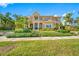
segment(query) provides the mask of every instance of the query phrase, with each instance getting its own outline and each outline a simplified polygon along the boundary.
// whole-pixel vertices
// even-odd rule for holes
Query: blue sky
[[[1,4],[0,2],[0,12],[3,13],[9,12],[13,14],[15,14],[15,13],[19,15],[23,15],[25,16],[29,15],[27,16],[32,15],[33,12],[37,11],[41,14],[39,15],[56,15],[61,16],[68,12],[72,12],[75,14],[73,16],[75,17],[79,14],[77,13],[79,10],[79,4],[77,3],[69,3],[71,4],[65,3],[14,3],[10,4],[6,3],[7,4]]]

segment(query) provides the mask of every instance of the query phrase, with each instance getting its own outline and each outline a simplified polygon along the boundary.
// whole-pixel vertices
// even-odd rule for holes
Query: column
[[[39,21],[38,23],[38,31],[39,29]]]
[[[40,20],[38,15],[38,17],[38,29],[39,31],[39,26]]]
[[[33,30],[35,30],[35,27],[33,22]]]

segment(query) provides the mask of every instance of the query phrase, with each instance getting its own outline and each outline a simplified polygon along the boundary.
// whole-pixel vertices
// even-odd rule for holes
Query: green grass
[[[13,32],[15,30],[0,30],[0,32]]]
[[[0,53],[0,55],[15,56],[79,56],[79,39],[68,39],[66,40],[42,40],[28,41],[24,41],[10,42],[0,42],[0,51],[3,51],[1,52]],[[11,46],[16,46],[12,48]],[[8,48],[5,48],[6,47]],[[4,50],[1,50],[2,49]]]
[[[60,36],[73,36],[75,34],[68,33],[64,33],[53,31],[40,31],[40,33],[39,31],[40,35],[44,37],[44,36],[47,37]]]

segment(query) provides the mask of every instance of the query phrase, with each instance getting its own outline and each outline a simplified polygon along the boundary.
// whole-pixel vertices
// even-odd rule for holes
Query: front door
[[[34,26],[35,28],[33,29],[37,30],[38,28],[38,24],[36,22]]]

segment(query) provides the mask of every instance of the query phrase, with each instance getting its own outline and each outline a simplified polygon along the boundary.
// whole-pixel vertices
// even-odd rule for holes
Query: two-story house
[[[42,16],[37,12],[35,12],[31,15],[33,16],[28,16],[28,20],[30,20],[30,22],[28,26],[32,28],[33,30],[37,30],[45,28],[55,28],[57,24],[58,26],[60,23],[60,18],[62,17],[58,16]]]

